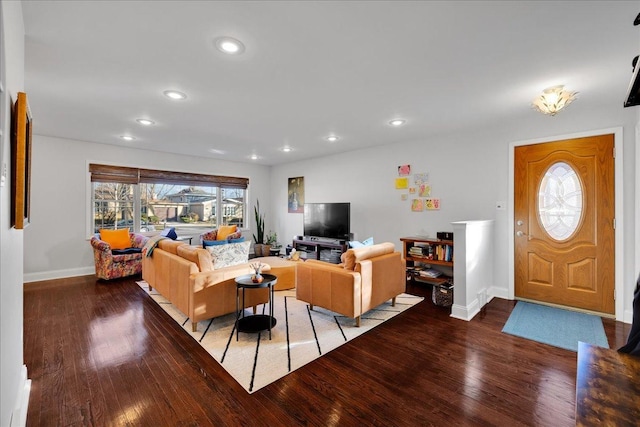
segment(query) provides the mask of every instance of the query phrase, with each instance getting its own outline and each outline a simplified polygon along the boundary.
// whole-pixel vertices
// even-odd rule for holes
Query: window
[[[576,172],[569,164],[562,162],[557,162],[548,169],[540,183],[538,195],[538,214],[543,227],[552,238],[561,241],[567,240],[578,228],[582,214],[583,208],[582,185]]]
[[[196,235],[222,225],[236,225],[240,228],[244,227],[246,191],[249,179],[208,175],[204,175],[90,164],[92,187],[92,220],[94,233],[105,228],[112,229],[127,228],[132,231],[144,232],[161,230],[170,227],[175,227],[178,235]]]

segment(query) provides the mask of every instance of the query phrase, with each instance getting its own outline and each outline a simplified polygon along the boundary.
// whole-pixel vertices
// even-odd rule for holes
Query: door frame
[[[573,139],[608,134],[614,134],[615,157],[614,161],[615,197],[615,265],[614,269],[615,279],[615,320],[624,321],[624,299],[625,293],[624,280],[624,261],[623,250],[624,246],[623,195],[623,127],[616,127],[598,130],[513,142],[509,146],[509,167],[507,216],[508,234],[508,299],[515,300],[515,246],[513,237],[515,232],[514,221],[514,196],[515,184],[514,169],[515,147],[519,146],[539,144],[569,139]]]

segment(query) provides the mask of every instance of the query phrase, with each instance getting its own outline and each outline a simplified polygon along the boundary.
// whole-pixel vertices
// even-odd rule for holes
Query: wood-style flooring
[[[407,292],[427,296],[423,302],[378,327],[251,395],[239,384],[135,284],[136,277],[106,283],[89,276],[80,277],[26,284],[24,294],[24,358],[32,384],[27,419],[27,426],[447,426],[574,426],[575,422],[576,353],[501,333],[515,302],[495,298],[470,322],[449,318],[449,310],[432,305],[429,285],[408,286]],[[623,346],[631,325],[603,320],[611,349]]]

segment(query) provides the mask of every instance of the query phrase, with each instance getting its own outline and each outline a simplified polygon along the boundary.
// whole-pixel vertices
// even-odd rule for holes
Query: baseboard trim
[[[509,290],[501,287],[493,287],[493,286],[489,288],[488,293],[490,297],[490,298],[495,297],[501,298],[502,299],[509,300]]]
[[[462,320],[469,321],[477,314],[480,312],[479,302],[477,299],[467,306],[463,306],[454,304],[452,307],[451,317]]]
[[[71,269],[50,271],[45,272],[31,273],[25,273],[23,279],[24,283],[36,282],[38,281],[49,280],[88,275],[95,274],[95,267],[91,266],[92,267],[84,267]]]
[[[19,388],[16,404],[12,413],[10,427],[22,427],[26,426],[27,413],[31,386],[31,381],[27,375],[27,369],[26,365],[23,365],[21,370],[20,379],[21,386]]]

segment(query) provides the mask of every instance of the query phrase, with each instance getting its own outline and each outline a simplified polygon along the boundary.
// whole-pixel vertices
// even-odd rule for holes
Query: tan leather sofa
[[[355,325],[360,326],[360,316],[391,298],[393,306],[397,296],[406,290],[406,280],[405,265],[400,252],[395,251],[394,243],[387,242],[370,246],[347,250],[343,255],[343,264],[333,264],[316,260],[308,260],[297,265],[297,272],[296,295],[297,299],[309,303],[311,307],[319,306],[357,320]]]
[[[150,256],[143,256],[142,277],[148,284],[171,302],[177,308],[190,318],[192,324],[192,328],[195,333],[199,321],[235,312],[237,289],[234,279],[238,276],[254,272],[248,263],[214,269],[211,254],[207,250],[197,246],[191,246],[184,242],[165,239],[158,241]],[[246,290],[245,299],[245,307],[253,307],[268,302],[269,297],[267,288]],[[268,265],[263,268],[263,272],[270,271]]]

